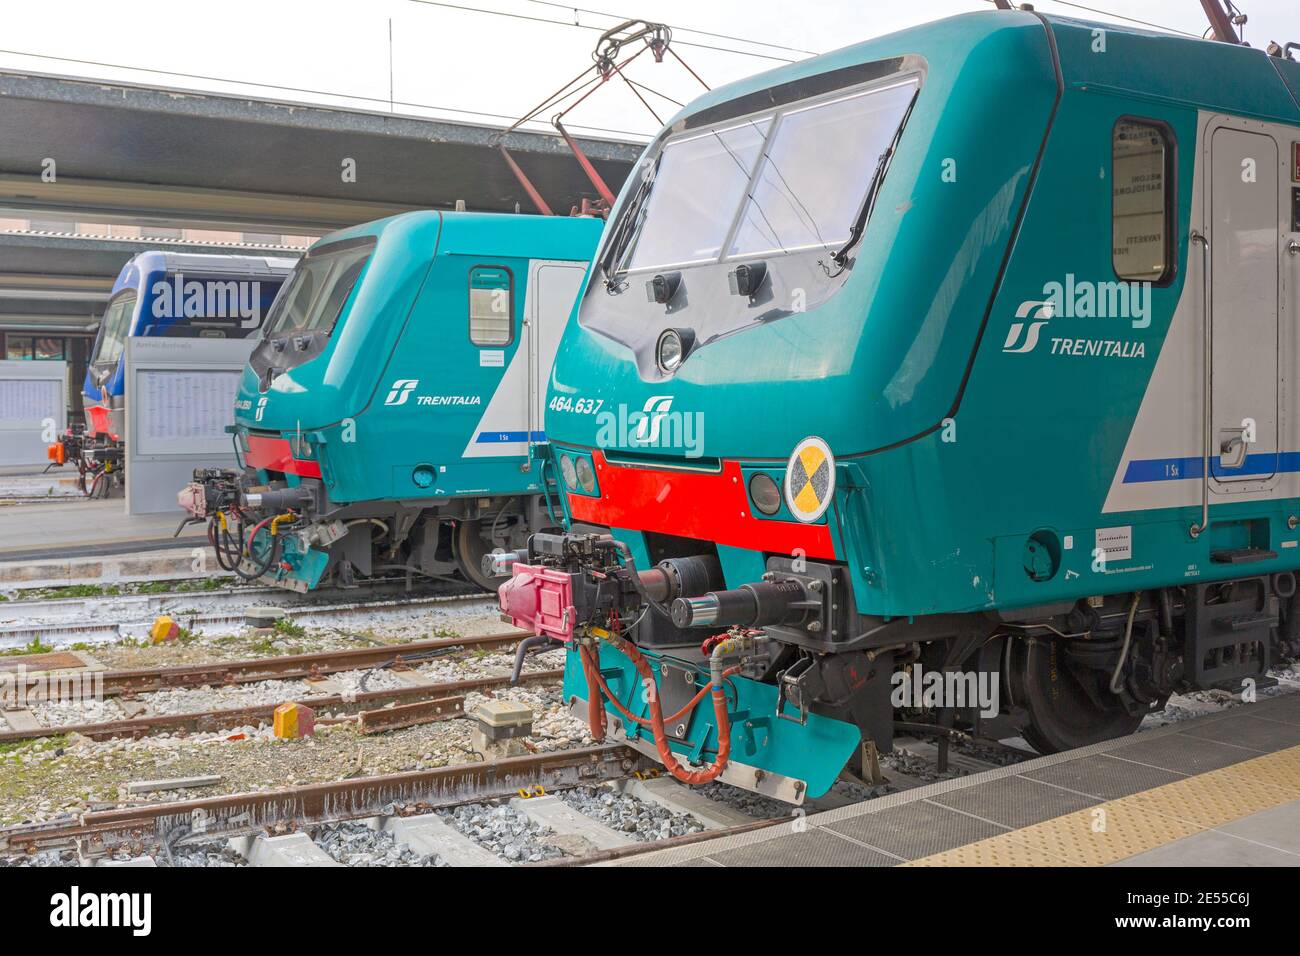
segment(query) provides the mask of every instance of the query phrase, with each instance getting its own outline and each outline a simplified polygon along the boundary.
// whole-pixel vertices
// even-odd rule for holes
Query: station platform
[[[1084,748],[921,787],[758,830],[651,853],[607,865],[668,866],[1300,866],[1300,693],[1273,697]]]
[[[152,580],[192,576],[192,550],[206,547],[205,527],[190,524],[177,539],[172,537],[183,514],[126,515],[122,498],[93,499],[81,497],[0,506],[0,587],[43,587],[91,581]]]

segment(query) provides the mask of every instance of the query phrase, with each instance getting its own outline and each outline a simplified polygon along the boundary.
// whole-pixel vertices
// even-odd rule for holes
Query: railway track
[[[436,809],[533,792],[539,787],[553,790],[623,778],[640,764],[640,756],[618,745],[601,745],[466,764],[263,791],[90,811],[74,818],[0,828],[0,851],[12,854],[73,847],[92,857],[125,845],[139,848],[172,846],[180,833],[209,840],[389,815],[398,807],[401,814],[425,813]]]
[[[331,827],[365,821],[371,829],[391,836],[392,845],[426,860],[435,855],[450,865],[501,865],[507,862],[452,826],[446,811],[472,804],[498,803],[542,825],[548,841],[565,849],[562,856],[525,865],[556,866],[592,865],[628,859],[646,853],[781,825],[793,825],[805,814],[856,802],[834,792],[799,809],[772,802],[755,818],[667,778],[635,751],[619,745],[607,744],[461,765],[250,793],[95,810],[73,817],[0,829],[0,852],[11,856],[54,850],[74,850],[83,862],[129,853],[137,865],[166,865],[183,846],[227,841],[249,865],[339,865],[326,851]],[[637,841],[576,810],[562,798],[576,787],[602,785],[693,818],[704,828],[695,833]],[[459,714],[459,698],[440,696],[503,684],[507,678],[487,678],[361,695],[338,704],[358,708],[418,694],[452,704],[448,717]],[[929,782],[889,771],[891,790],[909,789]],[[525,675],[529,681],[558,679],[558,670]],[[970,772],[999,765],[968,756]],[[899,746],[924,749],[923,739],[904,737]],[[90,732],[110,735],[126,728],[104,726]]]
[[[0,621],[15,616],[49,618],[83,617],[89,614],[125,612],[156,613],[203,605],[213,609],[225,605],[270,604],[290,609],[321,604],[347,603],[346,599],[362,595],[376,599],[393,598],[409,595],[416,597],[457,597],[479,595],[491,597],[469,585],[450,583],[413,592],[407,590],[402,579],[390,579],[362,589],[323,588],[303,593],[253,584],[233,584],[210,589],[193,587],[164,591],[109,593],[72,597],[53,596],[32,598],[22,597],[23,589],[10,592],[16,596],[0,605]],[[201,581],[210,579],[193,578],[188,580]]]
[[[312,679],[343,671],[381,667],[401,667],[462,649],[493,649],[513,646],[525,635],[518,631],[464,637],[442,638],[396,644],[219,662],[160,667],[145,667],[102,672],[94,679],[85,681],[85,690],[109,696],[131,696],[160,690],[210,685],[225,686],[269,680]],[[68,666],[48,659],[65,656],[55,653],[0,660],[0,670],[12,669],[18,663],[24,664],[39,700],[39,675],[41,667]]]
[[[470,764],[250,793],[95,810],[73,817],[0,829],[0,853],[9,855],[72,850],[84,862],[131,854],[135,865],[166,865],[187,846],[228,846],[248,865],[340,865],[338,827],[377,832],[408,860],[428,864],[436,855],[445,866],[506,865],[507,859],[455,825],[454,808],[477,804],[502,806],[545,825],[544,844],[563,848],[563,854],[523,866],[580,866],[625,861],[655,851],[694,844],[783,825],[796,826],[801,812],[777,810],[746,819],[664,776],[630,748],[607,744]],[[572,790],[590,785],[694,814],[705,829],[668,838],[633,840],[581,812],[581,801],[566,800]],[[949,755],[953,772],[977,772],[1035,756],[1011,745],[992,747],[981,741],[954,741]],[[923,736],[900,735],[896,745],[911,754],[934,756],[934,741]],[[903,791],[932,782],[885,770],[892,788]],[[820,798],[802,808],[807,814],[837,805]],[[720,815],[705,824],[711,810]]]
[[[506,863],[448,824],[445,811],[466,805],[500,801],[542,825],[565,855],[526,865],[545,866],[593,865],[781,825],[794,825],[803,813],[845,805],[848,800],[814,800],[802,811],[777,807],[766,816],[750,817],[663,776],[635,751],[619,745],[607,744],[483,762],[250,793],[120,807],[88,812],[76,817],[0,829],[0,852],[11,855],[73,849],[84,862],[127,852],[146,865],[170,862],[173,852],[188,844],[227,841],[252,865],[337,865],[311,835],[331,826],[362,821],[424,857],[436,854],[452,865],[500,865]],[[572,788],[602,784],[698,819],[704,829],[662,839],[634,840],[579,812],[561,799]],[[900,782],[898,790],[921,785],[911,780]]]
[[[83,865],[127,853],[134,865],[168,864],[182,846],[227,842],[251,865],[338,866],[318,844],[327,828],[363,821],[374,831],[392,834],[397,845],[414,850],[419,857],[440,856],[448,866],[506,866],[508,862],[448,823],[447,809],[497,802],[540,827],[543,844],[562,849],[564,855],[534,865],[589,865],[794,822],[790,814],[756,818],[694,795],[691,789],[645,769],[645,759],[626,747],[607,744],[470,764],[260,792],[97,810],[79,817],[0,828],[0,853],[12,856],[52,851],[74,851]],[[580,812],[561,798],[576,788],[605,785],[618,794],[647,781],[665,784],[649,795],[638,790],[638,798],[680,815],[689,807],[701,815],[696,832],[639,841]]]
[[[47,726],[39,729],[0,731],[0,745],[38,738],[78,734],[93,740],[132,739],[167,733],[215,731],[235,727],[271,723],[276,704],[260,704],[246,707],[225,708],[176,714],[158,714],[114,721]],[[291,699],[328,714],[359,714],[391,706],[405,706],[425,701],[462,697],[465,693],[489,691],[510,685],[509,676],[465,679],[458,681],[414,684],[408,687],[357,693],[331,693],[295,696]],[[562,679],[563,669],[527,672],[521,675],[520,684],[528,684]]]
[[[263,590],[254,595],[243,589],[232,589],[228,592],[179,592],[168,595],[136,595],[35,602],[13,601],[0,606],[0,647],[18,647],[34,641],[56,648],[73,642],[108,643],[127,638],[145,637],[158,614],[170,613],[191,630],[214,632],[246,626],[245,612],[261,599],[272,599],[287,610],[294,621],[301,624],[327,624],[362,615],[404,614],[416,610],[488,600],[488,596],[478,591],[408,597],[389,597],[379,593],[364,601],[294,603],[285,601],[284,592]],[[53,608],[58,616],[53,620],[30,621],[44,608]],[[215,598],[216,608],[188,611],[197,604],[210,604]],[[111,616],[113,620],[95,620]]]
[[[524,757],[193,800],[118,806],[42,823],[0,829],[0,855],[74,849],[85,860],[132,853],[148,863],[169,863],[173,852],[187,846],[230,845],[251,865],[281,865],[288,861],[337,866],[338,827],[367,825],[414,859],[438,858],[453,865],[496,865],[506,862],[451,825],[448,810],[473,804],[505,805],[540,822],[565,855],[525,865],[570,866],[623,861],[644,853],[791,823],[793,817],[935,782],[939,749],[934,737],[900,733],[895,750],[913,760],[882,767],[886,790],[848,795],[839,788],[798,810],[774,804],[746,820],[662,775],[635,751],[613,744],[528,755]],[[514,632],[274,658],[116,672],[106,675],[106,684],[121,695],[204,684],[319,677],[331,672],[398,665],[456,649],[505,647],[523,637]],[[603,783],[648,800],[647,777],[676,810],[713,821],[699,832],[659,839],[631,840],[565,803],[568,790]],[[335,720],[387,714],[392,723],[375,730],[401,728],[405,707],[437,707],[440,720],[461,716],[466,692],[488,692],[509,682],[503,675],[347,694],[327,693],[298,698]],[[43,729],[42,735],[76,732],[95,740],[205,730],[269,721],[273,707],[258,706]],[[948,752],[949,774],[977,773],[1036,756],[1009,744],[953,739]],[[525,673],[524,682],[558,681],[561,670]],[[0,734],[0,743],[27,738],[34,734]],[[916,774],[916,760],[931,766]]]

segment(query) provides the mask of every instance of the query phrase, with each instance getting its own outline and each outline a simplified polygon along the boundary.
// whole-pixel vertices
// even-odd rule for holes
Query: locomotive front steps
[[[1270,668],[1271,633],[1280,623],[1278,600],[1267,576],[1234,581],[1229,599],[1224,599],[1223,584],[1198,584],[1186,589],[1184,660],[1188,669],[1183,677],[1195,688],[1230,687],[1252,679],[1258,687]]]

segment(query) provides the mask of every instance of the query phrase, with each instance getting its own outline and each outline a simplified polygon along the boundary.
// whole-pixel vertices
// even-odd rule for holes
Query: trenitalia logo
[[[603,449],[618,449],[640,447],[651,447],[674,450],[683,450],[686,458],[698,458],[703,452],[704,416],[702,412],[685,412],[672,410],[673,396],[659,395],[648,398],[640,410],[633,410],[621,402],[616,409],[607,409],[597,412],[595,418],[597,426],[596,445]]]
[[[384,404],[388,406],[397,406],[404,405],[413,391],[419,385],[419,380],[398,379],[393,382]]]
[[[1016,312],[1016,321],[1011,324],[1002,349],[1003,353],[1020,354],[1031,352],[1038,344],[1041,330],[1055,314],[1055,307],[1052,301],[1027,300],[1021,303]],[[1032,319],[1027,324],[1025,319]]]
[[[651,396],[646,402],[643,408],[644,417],[638,422],[635,435],[635,439],[638,443],[649,444],[657,443],[660,435],[661,422],[671,409],[673,396]]]

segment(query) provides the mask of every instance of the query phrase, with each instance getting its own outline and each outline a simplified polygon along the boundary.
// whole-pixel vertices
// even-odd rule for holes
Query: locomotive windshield
[[[311,251],[299,261],[273,305],[265,323],[265,337],[308,332],[330,333],[375,246],[375,239],[371,238],[332,243]]]
[[[889,84],[788,105],[765,116],[699,131],[690,131],[668,140],[656,158],[642,167],[640,185],[625,205],[621,224],[611,232],[610,273],[652,270],[752,256],[766,256],[809,249],[838,250],[850,239],[875,175],[896,136],[919,86],[919,79],[910,77]]]
[[[97,352],[91,363],[97,365],[116,365],[124,349],[137,299],[135,289],[121,291],[110,303],[102,320],[103,331],[100,337]]]

